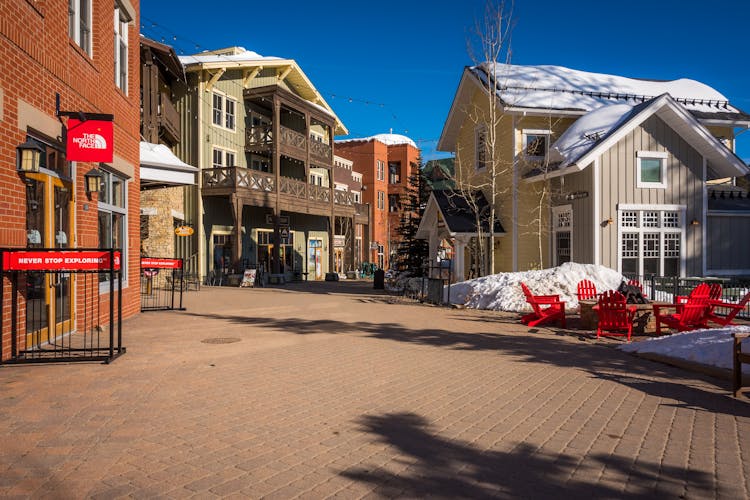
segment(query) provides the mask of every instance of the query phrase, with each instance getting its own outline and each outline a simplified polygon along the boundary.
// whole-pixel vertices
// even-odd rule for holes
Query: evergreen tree
[[[418,170],[409,177],[405,190],[400,199],[401,207],[401,216],[399,226],[397,230],[400,240],[397,249],[395,264],[396,269],[400,272],[407,272],[412,276],[420,277],[424,274],[423,263],[428,257],[428,241],[415,238],[423,215],[429,194],[427,183],[424,176],[421,157],[418,161]]]

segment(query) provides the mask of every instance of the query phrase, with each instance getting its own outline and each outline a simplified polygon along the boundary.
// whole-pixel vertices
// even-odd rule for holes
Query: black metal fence
[[[721,300],[728,302],[739,302],[750,289],[750,277],[693,277],[687,278],[650,275],[645,276],[639,275],[626,275],[626,279],[636,281],[641,284],[644,296],[653,301],[674,302],[676,296],[687,296],[697,286],[702,283],[712,284],[717,283],[722,286],[722,293]],[[750,319],[750,302],[738,316],[743,318]]]
[[[122,344],[122,271],[120,267],[120,251],[113,249],[35,249],[31,250],[0,249],[0,301],[2,313],[0,317],[0,363],[29,363],[91,361],[111,362],[127,350]],[[9,335],[10,353],[3,352],[3,347]],[[6,293],[6,280],[10,282],[10,294]]]
[[[141,258],[140,286],[141,311],[176,310],[184,310],[183,303],[183,294],[187,289],[188,283],[185,279],[184,265],[183,259],[163,258],[145,258]]]
[[[438,262],[427,261],[423,264],[422,277],[408,277],[408,273],[397,275],[392,278],[386,278],[387,282],[386,288],[389,293],[414,300],[440,305],[450,304],[450,285],[453,279],[452,266],[452,260],[444,259]]]

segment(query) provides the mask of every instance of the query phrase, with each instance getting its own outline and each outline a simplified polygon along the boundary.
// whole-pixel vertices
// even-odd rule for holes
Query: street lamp
[[[41,155],[45,151],[42,147],[31,139],[27,138],[26,142],[17,146],[17,171],[24,174],[33,173],[38,173],[40,169]]]
[[[95,192],[101,191],[102,180],[103,176],[101,172],[96,168],[94,168],[84,175],[85,185],[86,194],[90,195]]]

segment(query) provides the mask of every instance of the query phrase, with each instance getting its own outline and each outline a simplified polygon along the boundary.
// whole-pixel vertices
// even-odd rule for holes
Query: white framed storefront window
[[[685,271],[685,205],[618,205],[618,270],[625,275],[647,276],[651,275],[666,276],[683,276]]]
[[[127,180],[113,172],[100,168],[103,177],[101,190],[99,194],[98,207],[98,225],[99,247],[106,249],[112,248],[121,250],[121,267],[123,279],[123,289],[127,284],[127,264],[128,260],[127,235],[128,220],[127,215]],[[99,273],[100,293],[108,293],[110,289],[109,284],[109,273]]]

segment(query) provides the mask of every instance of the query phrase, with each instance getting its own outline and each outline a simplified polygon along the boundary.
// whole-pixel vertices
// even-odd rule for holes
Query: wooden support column
[[[355,217],[351,217],[350,220],[351,235],[350,242],[350,266],[352,271],[356,271],[356,228]]]
[[[281,162],[280,143],[280,113],[281,105],[280,98],[276,95],[273,96],[273,122],[272,126],[273,130],[273,166],[275,177],[275,183],[276,199],[274,211],[274,242],[272,256],[273,257],[272,274],[280,274],[281,270],[280,261],[280,235],[279,218],[281,214],[280,207],[280,177]]]
[[[232,194],[230,198],[232,209],[232,213],[234,226],[232,252],[233,250],[234,259],[233,266],[236,272],[242,272],[242,216],[244,205],[244,201],[235,194]]]
[[[333,157],[331,156],[329,160],[328,170],[329,172],[330,211],[330,218],[329,225],[330,223],[329,242],[329,272],[334,272],[335,262],[334,236],[335,230],[335,205],[334,201],[335,195],[334,170],[333,163]],[[332,134],[333,129],[329,128],[329,142],[331,142],[331,152],[333,147]]]

